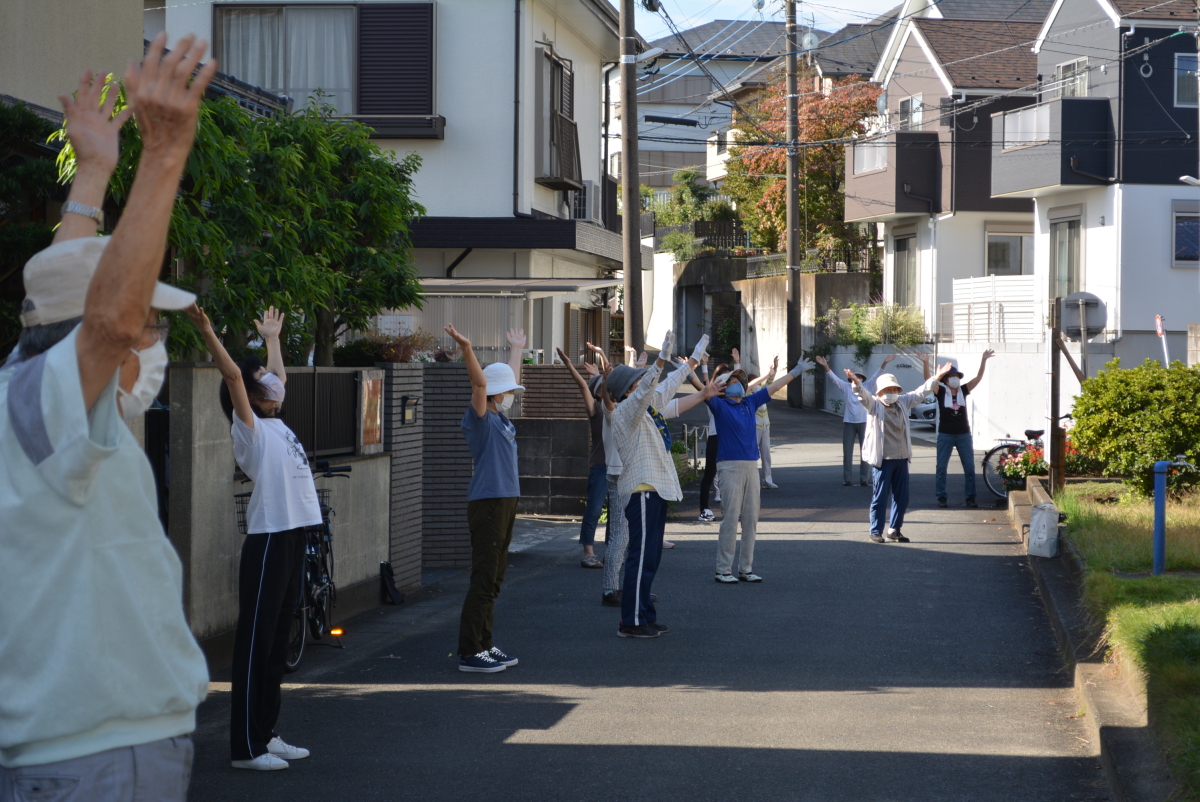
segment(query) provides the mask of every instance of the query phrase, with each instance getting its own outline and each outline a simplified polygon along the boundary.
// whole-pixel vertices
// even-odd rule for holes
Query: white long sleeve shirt
[[[829,377],[843,394],[845,400],[843,422],[853,424],[862,423],[867,420],[867,414],[862,404],[854,392],[850,383],[840,378],[831,371],[828,372]],[[868,392],[874,393],[876,389],[875,385],[878,378],[882,373],[882,367],[863,383]]]

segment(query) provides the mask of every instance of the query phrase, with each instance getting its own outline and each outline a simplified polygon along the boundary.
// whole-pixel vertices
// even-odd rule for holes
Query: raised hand
[[[586,372],[591,376],[596,376],[600,375],[600,370],[598,366],[593,363],[588,362],[584,362],[583,366]]]
[[[853,384],[859,383],[857,377],[851,369],[844,369],[844,372],[848,381]]]
[[[695,347],[692,354],[692,359],[699,363],[706,360],[706,351],[709,340],[709,336],[705,333],[701,338]]]
[[[741,364],[741,359],[739,349],[735,347],[731,349],[732,358],[735,364]]]
[[[452,324],[451,324],[444,327],[444,331],[460,346],[465,350],[470,348],[471,344],[468,338],[459,333]]]
[[[988,349],[983,352],[981,360],[985,362],[996,355],[993,349]]]
[[[674,343],[675,341],[673,332],[668,330],[665,335],[664,341],[660,350],[659,358],[665,361],[669,359],[674,347]]]
[[[922,351],[917,351],[915,355],[921,361],[926,364],[929,364],[931,356],[928,352]],[[884,365],[888,364],[885,360]]]
[[[66,119],[66,133],[80,167],[88,166],[111,173],[119,160],[119,130],[134,112],[134,106],[128,105],[114,116],[113,111],[119,92],[116,82],[107,83],[105,78],[85,69],[74,96],[59,95]],[[109,90],[104,97],[106,84]]]
[[[526,336],[523,328],[507,329],[506,337],[509,344],[512,348],[523,349],[526,343]]]
[[[727,382],[718,379],[719,374],[715,374],[705,386],[702,392],[703,398],[707,400],[718,396]]]
[[[947,362],[939,368],[935,376],[939,380],[952,370],[954,370],[955,365],[951,362]]]
[[[642,352],[638,357],[634,365],[638,368],[644,368],[648,360],[648,356],[647,352]]]
[[[885,367],[897,358],[897,354],[893,353],[885,356],[882,362],[881,367]]]
[[[826,371],[830,371],[830,367],[824,357],[818,355],[814,357],[814,361],[826,370]]]
[[[772,375],[776,373],[778,369],[779,363],[779,356],[775,354],[770,370],[768,371],[768,375]]]
[[[210,321],[204,310],[195,303],[183,311],[193,322],[203,335],[212,332],[212,326]]]
[[[802,373],[815,367],[814,363],[806,358],[801,357],[795,366],[790,372],[793,377],[797,377]]]
[[[277,337],[281,334],[284,318],[284,314],[272,305],[263,315],[262,319],[254,322],[259,333],[264,339],[270,337]]]
[[[184,160],[190,150],[196,133],[198,109],[207,87],[217,68],[216,59],[210,59],[193,78],[192,74],[207,51],[208,43],[189,34],[178,41],[174,49],[164,55],[167,36],[162,32],[152,41],[140,68],[131,63],[125,77],[126,94],[134,110],[143,147],[143,161],[149,156],[164,156]]]

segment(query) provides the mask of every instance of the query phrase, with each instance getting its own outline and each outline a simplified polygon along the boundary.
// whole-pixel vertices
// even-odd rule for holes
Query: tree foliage
[[[284,339],[292,361],[302,361],[311,343],[315,345],[314,364],[331,366],[334,341],[343,330],[367,328],[371,317],[384,309],[420,305],[419,286],[411,259],[410,225],[425,211],[413,198],[412,177],[421,163],[414,153],[397,160],[370,141],[370,128],[340,118],[320,97],[295,114],[256,118],[227,97],[202,103],[195,146],[188,159],[167,242],[178,267],[175,282],[195,291],[231,350],[240,350],[252,336],[254,319],[270,304],[289,312]],[[111,180],[111,194],[119,204],[128,197],[141,150],[135,119],[127,124],[120,163]],[[191,327],[179,326],[179,338],[172,343],[176,355],[199,346]],[[60,174],[65,181],[74,173],[73,155],[68,144],[60,158]]]
[[[1175,360],[1167,370],[1151,359],[1136,368],[1121,370],[1119,360],[1113,360],[1096,376],[1086,380],[1074,405],[1072,439],[1077,448],[1102,462],[1106,475],[1125,476],[1126,485],[1141,495],[1153,494],[1154,462],[1183,454],[1189,462],[1196,463],[1200,453],[1200,370],[1192,369]],[[1200,473],[1184,470],[1172,474],[1169,479],[1171,490],[1177,493],[1200,485]]]
[[[764,131],[782,142],[786,137],[786,80],[782,70],[772,73],[762,99],[746,109],[748,117],[734,123],[744,142],[729,148],[728,177],[722,188],[735,198],[744,223],[757,245],[778,250],[786,240],[786,147],[768,144]],[[801,149],[800,202],[804,247],[859,246],[861,237],[857,226],[844,221],[845,145],[838,142]],[[875,110],[876,100],[882,89],[853,76],[834,82],[834,91],[827,93],[803,93],[799,99],[799,142],[806,143],[839,140],[866,133],[865,121]]]

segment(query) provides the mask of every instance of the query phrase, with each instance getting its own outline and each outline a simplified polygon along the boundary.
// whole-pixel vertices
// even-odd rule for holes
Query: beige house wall
[[[100,2],[82,2],[78,0],[4,0],[0,5],[0,92],[34,104],[57,110],[62,109],[57,95],[73,92],[84,69],[123,74],[127,58],[141,58],[143,35],[143,0],[104,0]]]

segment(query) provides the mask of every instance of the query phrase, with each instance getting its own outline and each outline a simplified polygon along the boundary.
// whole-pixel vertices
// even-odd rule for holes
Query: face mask
[[[161,388],[164,381],[168,358],[164,341],[161,339],[151,347],[141,351],[130,349],[137,355],[139,362],[139,373],[133,388],[129,391],[119,388],[118,393],[119,407],[123,418],[128,422],[147,410],[153,402]]]
[[[284,383],[277,375],[268,372],[261,377],[260,382],[267,389],[266,398],[271,401],[277,401],[281,403],[285,400],[286,394],[286,387]]]
[[[885,393],[880,396],[883,403],[890,406],[895,404],[898,400],[900,393]]]
[[[726,396],[735,398],[744,397],[745,393],[743,386],[739,383],[734,383],[727,386],[725,390]]]
[[[946,384],[952,389],[957,389],[960,385],[960,378],[956,377],[952,377],[947,380]]]
[[[515,394],[510,393],[502,396],[498,404],[501,410],[508,411],[512,406],[515,399]]]

